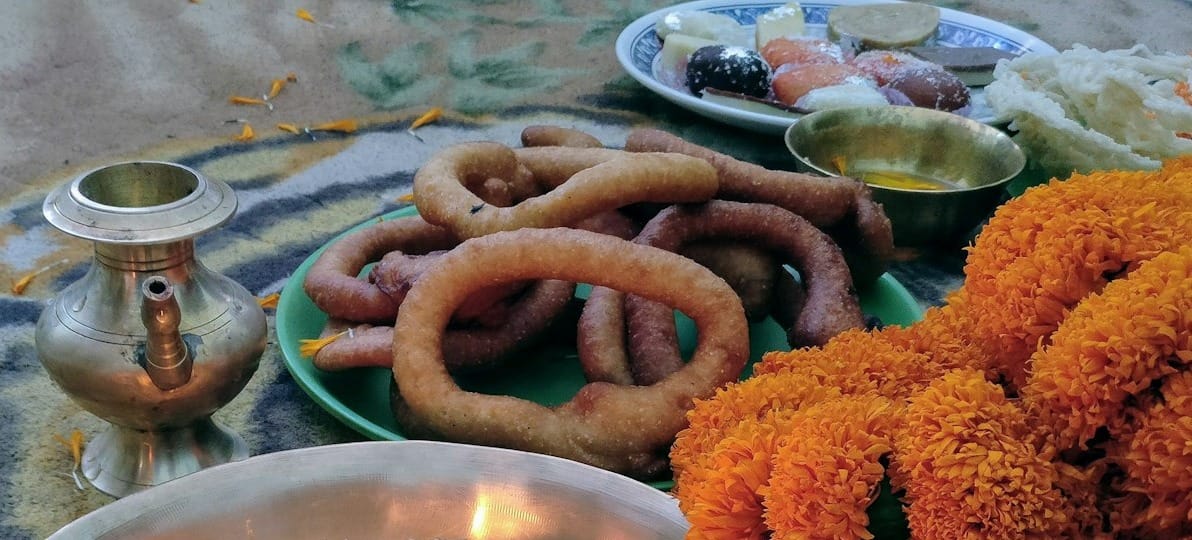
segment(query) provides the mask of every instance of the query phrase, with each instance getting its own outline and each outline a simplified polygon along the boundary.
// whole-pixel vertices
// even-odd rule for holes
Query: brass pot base
[[[242,437],[215,422],[208,416],[186,427],[164,431],[143,431],[112,425],[88,444],[82,457],[82,471],[89,482],[97,489],[115,497],[122,497],[213,466],[249,458],[248,446]]]

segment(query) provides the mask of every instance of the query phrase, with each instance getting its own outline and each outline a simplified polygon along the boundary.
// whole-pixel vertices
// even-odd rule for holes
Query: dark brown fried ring
[[[797,278],[784,268],[778,275],[775,284],[773,302],[770,315],[781,328],[789,328],[793,327],[806,302],[806,292]]]
[[[400,395],[392,407],[403,429],[459,442],[511,448],[553,455],[638,477],[661,472],[660,458],[686,423],[686,413],[697,399],[709,398],[717,388],[738,378],[749,356],[748,328],[739,300],[725,282],[705,268],[680,255],[586,231],[560,228],[501,232],[469,240],[448,253],[414,285],[395,323],[393,372]],[[595,284],[645,296],[675,307],[696,321],[698,340],[692,359],[664,381],[650,387],[586,383],[569,402],[551,408],[508,395],[493,395],[462,391],[443,364],[442,333],[457,305],[471,292],[488,284],[529,279],[554,279]]]
[[[306,293],[318,307],[332,318],[339,318],[362,322],[392,322],[402,299],[387,294],[372,283],[358,277],[364,267],[379,260],[386,254],[395,250],[416,254],[451,248],[458,243],[456,237],[445,229],[428,223],[416,215],[376,223],[349,234],[335,241],[323,251],[309,269],[303,284]]]
[[[579,130],[549,125],[532,125],[523,129],[520,137],[523,146],[529,147],[552,146],[561,146],[579,148],[600,148],[604,146],[600,141],[591,135]]]
[[[411,255],[396,250],[385,255],[369,272],[369,281],[392,298],[399,305],[415,281],[447,251],[441,250],[419,255]],[[519,282],[495,285],[478,290],[460,305],[453,317],[455,323],[485,326],[495,326],[504,322],[509,302],[505,301],[516,295],[528,287],[530,283]]]
[[[640,227],[629,218],[618,211],[614,210],[601,213],[579,221],[570,226],[573,228],[606,234],[626,240],[630,240],[638,234]]]
[[[743,241],[711,241],[689,243],[679,252],[708,268],[728,282],[741,299],[746,312],[747,319],[751,322],[759,322],[769,315],[774,302],[775,282],[782,269],[776,257],[767,250]]]
[[[794,212],[818,227],[830,226],[852,215],[854,199],[866,187],[860,182],[845,178],[827,178],[792,172],[770,170],[758,165],[742,161],[693,143],[666,132],[654,129],[635,129],[628,135],[624,150],[635,152],[674,152],[704,159],[715,167],[719,174],[720,186],[716,199],[773,204]]]
[[[787,171],[776,171],[742,161],[693,143],[663,131],[652,129],[636,129],[628,135],[625,150],[637,152],[675,152],[705,159],[718,170],[720,185],[716,198],[736,201],[765,203],[779,206],[799,215],[835,237],[847,254],[854,281],[860,285],[871,283],[885,272],[894,252],[892,231],[889,221],[879,205],[873,202],[868,189],[863,183],[847,177],[827,178]]]
[[[855,283],[861,285],[873,283],[886,271],[895,254],[895,249],[891,224],[881,205],[873,200],[870,191],[866,190],[859,194],[855,202],[855,215],[851,223],[845,222],[824,230],[837,242],[843,251]]]
[[[842,252],[827,235],[799,216],[772,205],[723,201],[713,201],[696,205],[677,205],[665,210],[648,223],[634,242],[679,252],[686,243],[711,239],[744,239],[769,249],[799,271],[807,294],[805,304],[788,333],[788,339],[792,347],[822,344],[840,332],[850,328],[864,328],[864,320]],[[673,310],[640,305],[651,301],[628,294],[624,300],[629,360],[636,385],[649,385],[665,377],[682,362],[676,341],[668,341],[675,335]],[[597,303],[590,309],[609,309]]]
[[[531,172],[523,166],[519,165],[515,170],[512,178],[507,179],[495,177],[483,178],[479,176],[467,179],[467,189],[473,193],[485,203],[499,207],[510,207],[523,200],[536,196],[541,195],[543,191],[535,181]]]
[[[574,294],[575,283],[555,280],[542,280],[534,282],[502,312],[505,316],[501,322],[491,321],[496,326],[450,328],[444,333],[442,347],[445,365],[452,374],[493,368],[542,333],[568,305]],[[329,325],[329,332],[339,328],[353,328],[351,334],[339,338],[322,348],[313,359],[315,366],[328,372],[359,367],[393,367],[393,327],[361,325],[352,327],[342,321],[336,321],[334,326]],[[465,302],[475,297],[473,293]]]
[[[626,349],[625,340],[624,292],[604,287],[593,287],[584,305],[577,327],[577,353],[587,382],[605,382],[620,385],[632,385],[634,381]]]

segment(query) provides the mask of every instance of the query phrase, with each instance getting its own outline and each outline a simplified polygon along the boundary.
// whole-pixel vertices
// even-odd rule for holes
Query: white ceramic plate
[[[665,13],[682,10],[697,10],[726,15],[751,28],[758,16],[785,4],[781,1],[701,0],[667,7],[640,18],[626,27],[618,37],[615,48],[619,62],[628,73],[646,87],[675,104],[714,120],[751,130],[768,133],[781,133],[798,119],[789,115],[761,113],[739,109],[702,100],[686,90],[668,86],[658,79],[658,66],[661,46],[654,29],[655,22]],[[1056,54],[1056,49],[1033,35],[989,19],[940,7],[940,23],[934,44],[944,46],[992,47],[1017,54],[1030,52]],[[889,3],[893,0],[810,0],[800,3],[804,12],[807,36],[825,37],[827,32],[827,15],[832,8],[842,5]],[[997,119],[985,103],[983,88],[973,88],[971,117],[984,123],[996,123]]]

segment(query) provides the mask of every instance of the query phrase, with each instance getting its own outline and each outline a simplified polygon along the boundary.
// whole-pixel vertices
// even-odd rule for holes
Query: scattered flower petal
[[[305,339],[299,340],[299,352],[302,357],[312,357],[316,354],[323,348],[343,336],[349,333],[348,330],[325,337],[316,339]]]
[[[237,105],[248,105],[271,106],[265,99],[241,96],[231,96],[228,101],[232,104]]]
[[[353,133],[357,131],[358,127],[357,121],[353,119],[346,119],[320,124],[309,128],[310,131],[321,131],[347,133]]]
[[[410,130],[413,130],[436,121],[442,116],[444,110],[440,107],[434,107],[422,115],[417,118],[411,123]]]
[[[270,309],[276,309],[279,302],[280,294],[276,292],[265,296],[266,297],[257,297],[258,304],[263,308]]]
[[[267,99],[273,99],[279,95],[286,84],[287,81],[284,79],[274,79],[271,84],[270,91],[266,94]]]
[[[14,282],[10,289],[11,293],[15,295],[22,295],[27,288],[34,280],[38,276],[68,262],[68,259],[61,259],[50,264],[46,265],[23,276]]]
[[[240,142],[247,142],[253,140],[255,137],[255,133],[251,125],[247,123],[244,123],[240,134],[234,137],[233,136],[233,140]]]

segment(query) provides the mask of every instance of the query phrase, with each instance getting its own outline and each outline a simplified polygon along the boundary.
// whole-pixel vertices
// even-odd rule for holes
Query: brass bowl
[[[565,459],[504,449],[427,441],[344,443],[271,453],[207,469],[123,498],[84,516],[53,534],[49,540],[222,539],[463,539],[514,540],[537,539],[600,540],[612,538],[631,540],[682,540],[689,526],[673,497],[636,480]]]
[[[1022,171],[1026,163],[1025,154],[1008,135],[990,126],[950,113],[915,107],[886,106],[843,108],[816,112],[803,117],[786,131],[785,142],[797,160],[800,170],[832,176],[848,176],[865,180],[891,220],[896,246],[954,246],[983,222],[1003,199],[1006,185]],[[943,189],[920,189],[877,184],[867,178],[874,175],[898,178],[903,176],[941,181],[949,186]]]

